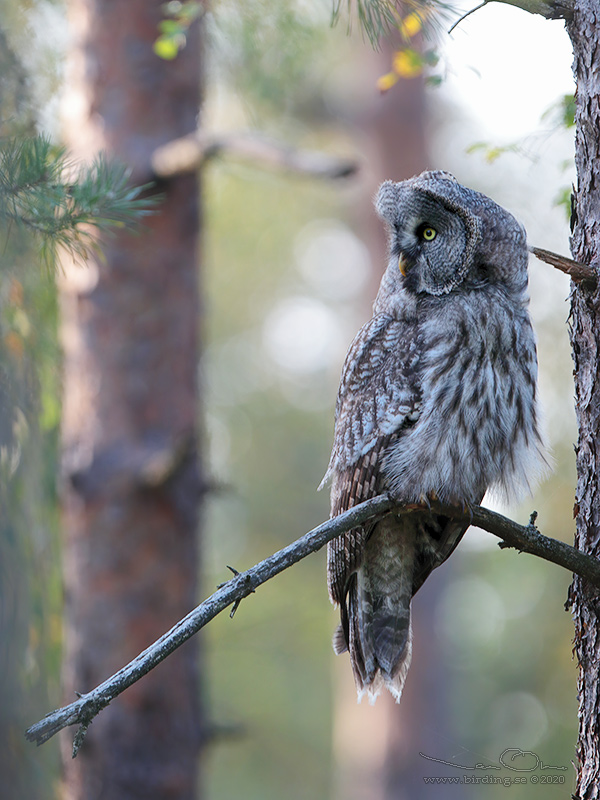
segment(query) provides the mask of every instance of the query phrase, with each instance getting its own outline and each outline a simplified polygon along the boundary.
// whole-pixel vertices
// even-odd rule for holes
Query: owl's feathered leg
[[[411,659],[411,630],[410,615],[415,557],[415,527],[407,519],[405,525],[400,520],[389,517],[377,524],[366,542],[363,561],[349,587],[348,601],[348,645],[359,696],[366,692],[373,700],[384,686],[399,701]]]

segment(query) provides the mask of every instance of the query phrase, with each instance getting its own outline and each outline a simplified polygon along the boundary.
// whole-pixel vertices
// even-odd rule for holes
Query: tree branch
[[[553,539],[540,533],[534,524],[538,512],[533,513],[530,522],[527,526],[523,526],[500,514],[479,506],[473,506],[467,514],[460,508],[440,504],[433,502],[430,510],[458,520],[470,520],[471,524],[481,528],[501,539],[499,546],[503,548],[510,547],[534,555],[564,568],[584,578],[600,590],[600,560],[590,556],[559,540]]]
[[[537,14],[549,19],[569,19],[573,16],[574,0],[495,0],[499,2],[517,7],[532,14]],[[451,27],[448,31],[449,34],[470,15],[492,2],[492,0],[484,0],[480,4],[474,7],[461,16]]]
[[[575,282],[588,281],[598,282],[598,275],[594,269],[590,266],[544,249],[532,246],[528,249],[535,257],[542,261],[551,265],[570,276]]]
[[[270,168],[298,173],[320,178],[333,179],[348,177],[356,173],[359,165],[356,160],[331,156],[321,152],[294,148],[252,133],[208,134],[198,132],[172,141],[154,150],[151,160],[151,165],[156,178],[165,179],[197,170],[209,160],[221,155],[229,156]]]
[[[94,717],[116,697],[153,668],[230,605],[237,604],[263,583],[322,547],[329,541],[344,532],[390,513],[403,514],[424,510],[419,506],[397,504],[385,494],[371,499],[323,523],[291,544],[262,561],[247,571],[236,575],[127,665],[90,692],[82,695],[74,702],[49,714],[26,731],[26,738],[40,745],[69,725],[79,725],[73,746],[73,758],[77,755],[86,731]],[[529,526],[523,526],[499,514],[478,506],[467,509],[431,502],[431,511],[481,527],[501,539],[500,547],[509,546],[545,559],[576,573],[600,589],[600,560],[584,554],[563,542],[551,539],[539,533],[533,524],[534,514]]]
[[[560,19],[569,18],[572,16],[575,0],[496,0],[499,2],[514,6],[533,14],[537,14],[549,19]]]

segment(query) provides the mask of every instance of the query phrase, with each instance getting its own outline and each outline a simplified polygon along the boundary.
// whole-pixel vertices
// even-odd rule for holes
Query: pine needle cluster
[[[342,12],[342,6],[346,5],[346,12],[350,27],[352,18],[356,17],[360,27],[371,43],[373,47],[378,48],[380,40],[394,31],[402,32],[403,22],[408,16],[415,16],[420,19],[424,34],[429,35],[445,25],[447,20],[456,12],[452,5],[441,0],[334,0],[333,19],[334,25],[339,19]]]
[[[92,252],[98,253],[98,231],[105,232],[133,224],[143,216],[150,213],[152,203],[141,195],[148,186],[133,187],[129,186],[129,172],[121,165],[109,162],[103,155],[98,156],[90,166],[76,166],[70,161],[64,148],[56,147],[45,136],[17,137],[0,141],[0,235],[9,236],[13,225],[32,231],[38,240],[43,258],[50,265],[55,263],[57,249],[64,249],[78,259],[84,259]]]

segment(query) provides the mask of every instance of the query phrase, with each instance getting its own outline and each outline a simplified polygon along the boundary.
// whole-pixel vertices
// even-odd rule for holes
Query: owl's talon
[[[388,498],[391,502],[402,506],[408,510],[412,511],[421,510],[428,508],[428,504],[421,500],[418,502],[407,502],[403,499],[392,492],[388,490],[386,494]]]
[[[420,511],[427,510],[428,507],[425,504],[421,503],[405,503],[403,504],[406,509],[410,511]]]

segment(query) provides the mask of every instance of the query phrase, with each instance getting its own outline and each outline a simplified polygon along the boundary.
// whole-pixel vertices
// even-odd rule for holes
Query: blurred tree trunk
[[[162,198],[156,213],[145,221],[140,236],[123,232],[106,243],[103,260],[83,266],[66,264],[62,290],[62,336],[64,349],[63,498],[65,537],[66,631],[64,677],[66,700],[72,700],[74,691],[85,692],[118,669],[188,612],[196,600],[198,502],[201,488],[197,449],[198,390],[197,383],[199,186],[195,174],[176,178],[158,186]],[[195,130],[200,101],[199,33],[192,29],[187,46],[175,61],[161,61],[151,49],[162,17],[162,0],[70,0],[69,9],[74,34],[65,106],[67,143],[76,158],[90,159],[100,149],[131,167],[133,183],[151,180],[150,157],[156,147]],[[63,739],[66,793],[69,800],[189,799],[196,797],[196,774],[202,735],[197,683],[198,642],[190,642],[116,701],[95,721],[76,760],[70,758],[71,735]]]
[[[576,82],[576,161],[578,181],[574,192],[571,247],[575,259],[597,266],[600,249],[600,75],[598,68],[598,54],[600,47],[597,0],[577,0],[572,20],[566,24],[574,49],[574,71]],[[600,346],[600,286],[572,286],[571,335],[574,362],[576,402],[579,436],[576,452],[578,479],[575,508],[576,522],[575,547],[600,558],[600,519],[598,454],[600,450],[600,383],[598,379]],[[578,692],[579,700],[578,778],[574,799],[585,800],[600,797],[600,632],[598,616],[600,605],[597,591],[576,577],[570,590],[575,628],[575,648],[579,664]]]
[[[58,700],[55,676],[59,644],[58,621],[62,606],[58,585],[56,490],[57,419],[43,401],[44,392],[51,394],[57,359],[56,334],[56,293],[53,279],[39,265],[39,253],[29,233],[19,226],[11,227],[4,217],[0,222],[0,237],[3,243],[0,255],[0,800],[48,800],[54,796],[54,785],[58,772],[58,743],[49,743],[48,753],[32,748],[23,737],[23,730]],[[15,25],[29,24],[33,8],[20,9],[16,19],[9,0],[0,0],[0,137],[3,147],[12,137],[21,142],[36,132],[33,98],[38,76],[27,72],[28,57],[14,48]]]
[[[444,570],[431,577],[413,604],[413,668],[409,673],[403,699],[399,705],[384,690],[374,706],[356,703],[356,692],[347,659],[338,659],[336,680],[338,692],[334,712],[334,750],[336,765],[334,797],[345,800],[357,800],[367,797],[371,800],[415,800],[425,796],[426,788],[422,781],[424,763],[417,758],[419,749],[437,752],[437,743],[431,743],[432,733],[442,733],[445,726],[444,697],[448,689],[430,632],[434,628],[433,616],[436,603],[447,581],[450,565],[445,565]],[[357,121],[364,138],[362,146],[370,170],[357,225],[368,244],[374,266],[371,296],[372,303],[387,261],[387,243],[382,226],[373,211],[372,200],[378,186],[384,179],[403,180],[429,168],[427,117],[423,77],[401,80],[383,96],[370,95],[370,104]],[[367,50],[360,64],[361,71],[368,71],[373,88],[378,77],[388,72],[393,58],[394,42],[391,36],[383,42],[381,52]]]

